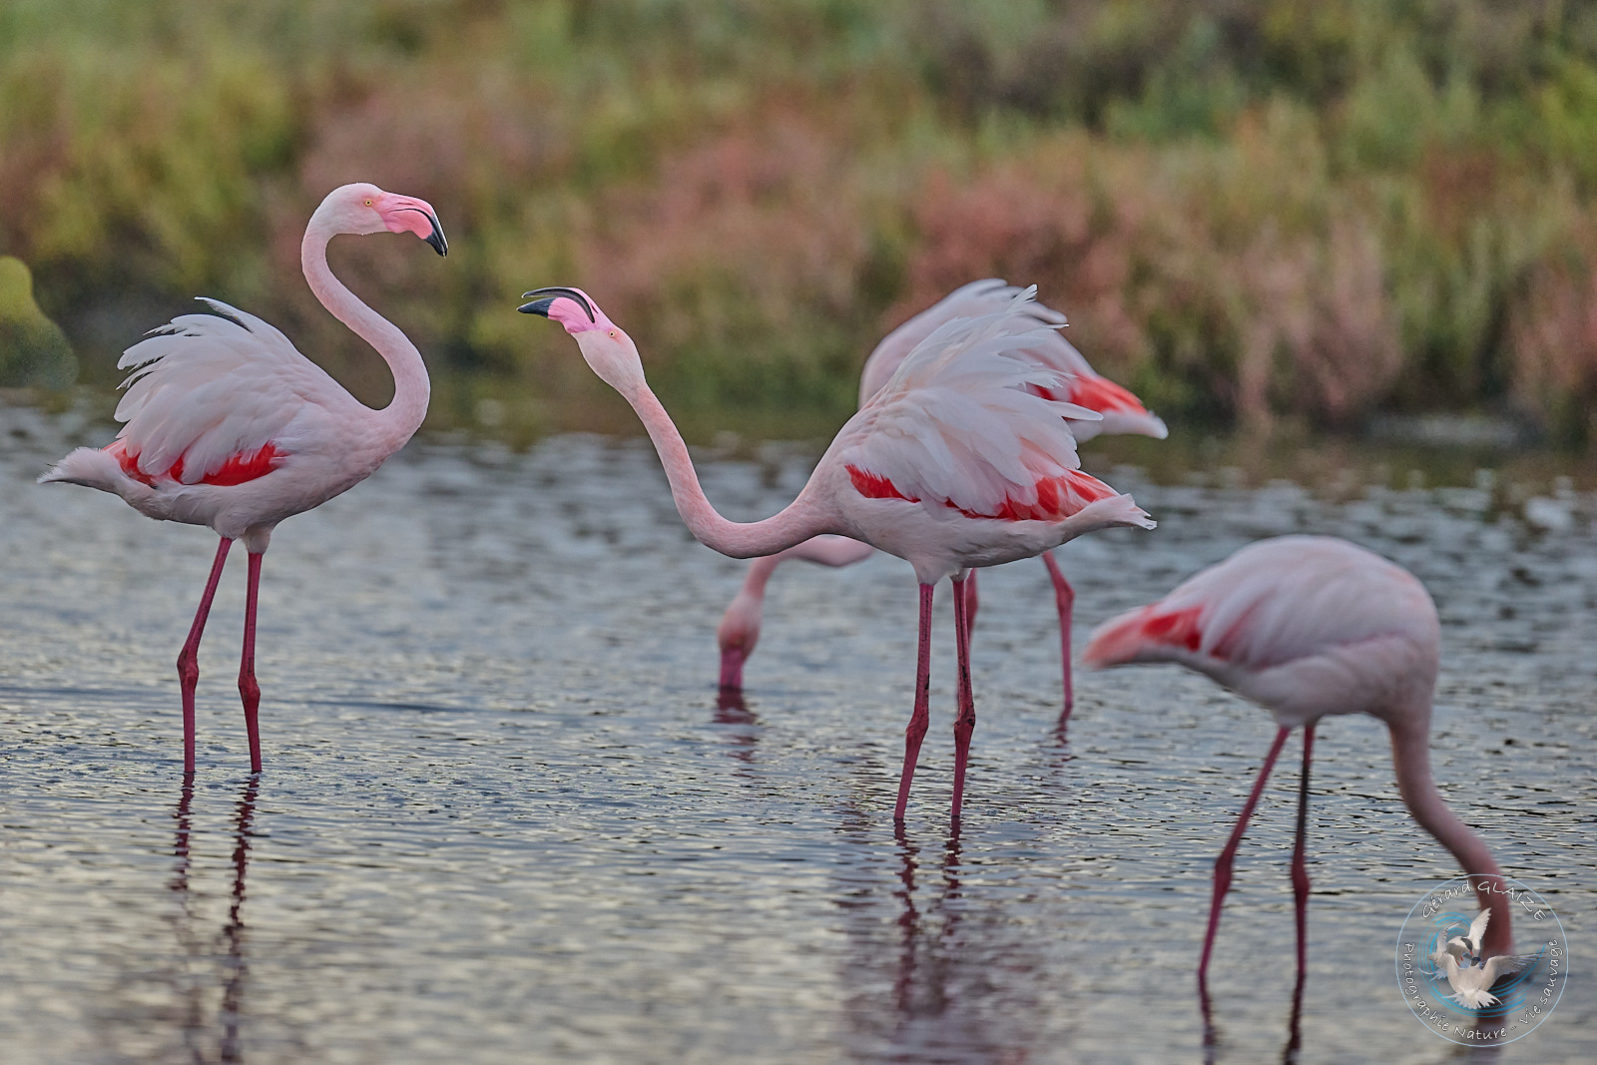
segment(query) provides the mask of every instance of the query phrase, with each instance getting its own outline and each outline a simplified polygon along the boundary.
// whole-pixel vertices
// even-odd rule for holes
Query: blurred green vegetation
[[[334,267],[418,342],[437,376],[434,425],[603,425],[617,410],[561,333],[514,313],[524,287],[580,284],[638,339],[656,386],[674,409],[743,426],[807,414],[835,422],[853,407],[860,358],[889,326],[962,282],[991,274],[1030,284],[1072,317],[1071,336],[1101,370],[1131,385],[1172,421],[1359,425],[1374,414],[1458,409],[1509,415],[1571,444],[1597,440],[1597,5],[1556,0],[756,0],[376,0],[142,0],[7,0],[0,8],[0,249],[31,269],[38,303],[74,340],[87,382],[112,385],[116,351],[206,293],[265,315],[367,400],[383,401],[387,375],[310,297],[298,275],[297,243],[310,210],[333,185],[361,179],[431,200],[451,238],[448,261],[381,239],[334,244]]]

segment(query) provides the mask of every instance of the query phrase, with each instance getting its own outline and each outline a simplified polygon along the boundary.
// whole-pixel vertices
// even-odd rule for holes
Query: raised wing
[[[909,354],[940,327],[957,319],[979,317],[1002,312],[1018,299],[1036,291],[1011,285],[1001,279],[991,278],[969,283],[956,289],[937,303],[915,315],[887,334],[876,346],[868,357],[861,375],[861,406],[887,382]],[[1051,328],[1038,331],[1033,347],[1024,349],[1034,360],[1054,369],[1073,374],[1090,374],[1094,372],[1083,356],[1057,331],[1067,324],[1065,314],[1030,299],[1026,313],[1034,326]]]
[[[1472,953],[1479,953],[1485,932],[1492,912],[1488,909],[1482,909],[1470,924],[1468,936],[1470,947]]]
[[[125,424],[112,448],[129,474],[144,479],[166,477],[181,483],[236,483],[267,472],[292,450],[295,420],[315,416],[340,402],[352,402],[347,393],[320,368],[305,358],[279,330],[259,318],[220,301],[201,298],[215,313],[181,315],[124,351],[117,367],[132,370],[122,385],[125,391],[114,416]]]
[[[1490,988],[1501,977],[1519,972],[1536,964],[1540,958],[1540,953],[1527,954],[1497,955],[1487,960],[1482,968],[1481,987]]]
[[[1033,300],[1027,312],[1037,325],[1053,328],[1038,332],[1035,342],[1022,350],[1024,356],[1068,377],[1066,387],[1049,389],[1048,398],[1064,400],[1103,414],[1101,421],[1078,422],[1073,431],[1082,442],[1098,433],[1139,434],[1162,439],[1168,435],[1167,427],[1133,393],[1097,373],[1061,331],[1067,323],[1063,313]],[[992,278],[968,283],[891,331],[872,351],[862,371],[860,390],[861,406],[885,384],[912,350],[940,327],[956,319],[1000,313],[1026,290]]]
[[[944,503],[974,517],[1058,520],[1095,499],[1115,496],[1113,489],[1080,472],[1075,440],[1064,418],[1094,421],[1100,416],[1082,407],[1045,397],[1063,386],[1063,375],[1026,354],[1055,334],[1056,327],[1036,318],[1033,287],[1008,297],[998,312],[944,322],[919,343],[844,430],[848,442],[840,457],[862,495]]]

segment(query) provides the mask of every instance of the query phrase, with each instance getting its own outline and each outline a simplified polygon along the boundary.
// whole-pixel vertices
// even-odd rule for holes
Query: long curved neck
[[[778,565],[786,556],[783,552],[754,558],[750,563],[741,592],[757,601],[763,601],[768,582]]]
[[[426,413],[430,394],[430,384],[425,366],[417,349],[399,329],[373,310],[350,291],[331,271],[326,259],[326,247],[337,231],[325,222],[317,212],[307,227],[301,249],[302,269],[312,291],[325,308],[374,349],[385,361],[393,374],[395,387],[394,396],[388,406],[375,413],[391,452],[405,443],[420,426]]]
[[[1485,955],[1511,952],[1513,942],[1510,905],[1501,873],[1486,846],[1447,806],[1435,786],[1429,763],[1428,712],[1416,722],[1411,718],[1389,723],[1397,782],[1402,799],[1416,820],[1453,854],[1469,878],[1480,906],[1491,911],[1483,946]]]
[[[646,429],[662,462],[678,512],[696,539],[715,550],[732,557],[747,558],[773,554],[822,532],[832,531],[810,493],[808,484],[792,503],[772,517],[753,523],[735,523],[721,516],[707,500],[682,437],[654,393],[641,380],[618,389],[635,410]]]

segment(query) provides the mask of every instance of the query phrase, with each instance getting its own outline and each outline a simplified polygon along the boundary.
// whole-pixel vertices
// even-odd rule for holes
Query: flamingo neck
[[[332,273],[326,258],[327,244],[339,231],[323,221],[318,210],[307,227],[301,249],[302,269],[312,292],[328,311],[374,349],[387,362],[394,379],[394,397],[386,407],[376,412],[376,418],[384,429],[384,442],[390,454],[404,444],[421,425],[427,410],[430,393],[430,383],[424,363],[417,349],[400,330],[357,297]]]
[[[822,532],[830,531],[807,486],[792,503],[775,515],[758,522],[737,523],[720,516],[705,496],[685,443],[663,406],[647,384],[639,380],[619,389],[643,422],[664,468],[678,513],[698,541],[727,556],[742,558],[772,555]]]
[[[1413,724],[1409,718],[1389,723],[1396,776],[1401,797],[1416,821],[1452,853],[1468,876],[1481,908],[1491,912],[1483,944],[1483,953],[1489,955],[1512,952],[1513,946],[1511,910],[1500,870],[1483,842],[1445,803],[1435,785],[1429,762],[1428,711]],[[1494,880],[1497,890],[1491,890]]]
[[[757,557],[750,562],[742,590],[743,594],[758,603],[763,601],[769,579],[784,556],[780,553]]]

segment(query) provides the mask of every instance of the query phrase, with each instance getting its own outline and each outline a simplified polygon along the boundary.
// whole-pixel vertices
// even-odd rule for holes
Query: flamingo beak
[[[448,245],[440,224],[434,215],[428,214],[428,220],[431,225],[431,232],[423,239],[441,256],[447,256]]]
[[[522,313],[535,314],[546,317],[552,304],[559,298],[568,298],[578,303],[586,314],[590,322],[596,322],[596,316],[593,307],[581,293],[570,288],[560,287],[550,287],[525,292],[521,298],[530,301],[517,308]]]
[[[431,206],[424,201],[410,197],[402,197],[385,194],[379,209],[382,217],[390,232],[410,232],[422,238],[441,256],[447,255],[448,245],[439,221]],[[418,220],[409,219],[410,214],[420,215],[425,221],[425,226]]]

